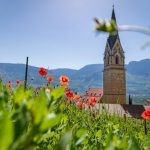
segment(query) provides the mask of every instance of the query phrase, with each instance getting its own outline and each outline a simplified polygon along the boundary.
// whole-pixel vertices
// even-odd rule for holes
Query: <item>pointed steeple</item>
[[[116,28],[116,32],[110,33],[108,36],[105,48],[104,57],[104,62],[103,81],[103,101],[105,101],[105,103],[116,104],[120,103],[121,104],[126,104],[126,72],[124,60],[125,60],[124,53],[119,36],[118,31],[117,25],[116,21],[117,22],[115,14],[114,6],[113,5],[111,17],[111,22],[112,20],[115,22],[113,22]],[[131,101],[130,99],[130,103],[132,103]]]
[[[109,34],[108,41],[110,48],[112,49],[117,39],[118,37],[119,39],[118,31],[115,31],[117,32],[113,34],[111,33]],[[117,26],[117,23],[115,15],[114,4],[113,6],[111,20],[112,22],[112,20],[115,21],[115,22]]]
[[[111,20],[114,20],[116,22],[115,12],[114,9],[114,4],[113,6],[112,15]]]

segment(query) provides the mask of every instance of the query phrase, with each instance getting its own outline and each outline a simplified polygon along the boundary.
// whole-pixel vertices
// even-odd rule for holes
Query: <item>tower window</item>
[[[115,62],[117,64],[119,64],[119,59],[118,55],[116,55]]]

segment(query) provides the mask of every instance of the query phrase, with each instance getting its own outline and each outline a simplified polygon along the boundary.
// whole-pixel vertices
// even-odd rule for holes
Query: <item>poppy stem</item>
[[[26,63],[25,76],[24,87],[25,91],[27,87],[27,83],[28,71],[28,56],[26,59]]]
[[[146,125],[146,120],[144,120],[144,127],[145,135],[147,135],[147,125],[146,127],[147,123]]]

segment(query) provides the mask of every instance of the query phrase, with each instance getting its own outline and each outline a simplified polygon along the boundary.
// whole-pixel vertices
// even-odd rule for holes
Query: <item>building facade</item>
[[[104,55],[104,62],[103,81],[103,90],[104,94],[103,97],[103,101],[104,103],[121,104],[126,104],[126,75],[125,62],[125,58],[123,48],[122,48],[118,32],[117,30],[116,33],[110,34],[107,40]],[[114,8],[113,8],[112,12],[112,16],[111,19],[115,21],[117,26]]]

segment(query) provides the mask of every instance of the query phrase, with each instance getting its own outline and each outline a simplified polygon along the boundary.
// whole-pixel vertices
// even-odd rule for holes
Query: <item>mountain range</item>
[[[71,89],[75,92],[82,93],[82,94],[90,87],[102,87],[103,85],[103,64],[89,64],[91,65],[87,65],[82,68],[78,70],[65,68],[56,69],[48,70],[48,75],[53,76],[55,79],[54,83],[53,83],[55,86],[59,84],[59,76],[64,75],[65,75],[69,76],[70,80],[70,85]],[[134,61],[128,62],[130,63],[126,65],[126,78],[127,90],[127,94],[138,95],[150,95],[150,59],[143,59],[145,60],[138,61]],[[25,64],[18,64],[4,63],[0,63],[0,77],[4,82],[8,82],[8,80],[10,80],[15,83],[16,78],[17,79],[24,80],[25,72]],[[28,85],[32,84],[34,86],[38,85],[44,82],[38,74],[39,67],[29,66],[28,75]],[[34,76],[34,80],[32,82],[31,78],[33,78]]]

